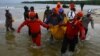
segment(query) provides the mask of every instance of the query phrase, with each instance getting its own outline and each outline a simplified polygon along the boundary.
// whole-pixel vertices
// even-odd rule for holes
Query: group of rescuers
[[[21,28],[26,25],[27,26],[29,30],[28,29],[28,33],[32,38],[32,42],[36,44],[36,46],[32,46],[33,48],[37,48],[35,47],[40,48],[41,46],[41,27],[39,26],[42,26],[46,28],[47,28],[47,30],[55,28],[56,25],[56,28],[61,28],[57,30],[59,31],[55,33],[57,34],[56,35],[60,32],[62,28],[60,27],[64,27],[65,28],[62,39],[60,40],[64,40],[62,42],[61,52],[61,56],[67,56],[65,55],[72,56],[74,51],[75,51],[75,48],[78,43],[78,39],[82,40],[83,42],[86,38],[86,37],[88,29],[88,25],[91,21],[91,25],[93,29],[94,28],[94,24],[93,21],[94,21],[91,16],[91,10],[88,10],[86,15],[83,14],[83,8],[82,10],[77,12],[76,14],[76,10],[75,5],[74,3],[70,3],[69,8],[70,9],[67,14],[67,16],[64,12],[64,9],[62,7],[60,2],[58,2],[56,7],[54,9],[53,7],[51,11],[50,6],[48,6],[47,4],[46,9],[44,13],[43,22],[39,19],[38,15],[39,14],[34,11],[34,7],[32,5],[29,10],[27,6],[24,6],[24,11],[25,9],[24,15],[24,19],[25,19],[23,23],[22,21],[22,24],[18,27],[17,32],[20,33]],[[6,31],[11,31],[9,30],[15,31],[15,30],[12,26],[13,21],[11,13],[10,14],[9,10],[6,10],[5,16],[6,18]],[[51,44],[54,40],[55,38],[56,40],[55,35],[54,37],[52,33],[55,31],[51,31],[51,35],[50,40]],[[67,48],[69,52],[66,55],[66,52]],[[66,22],[64,21],[65,19],[66,21]]]

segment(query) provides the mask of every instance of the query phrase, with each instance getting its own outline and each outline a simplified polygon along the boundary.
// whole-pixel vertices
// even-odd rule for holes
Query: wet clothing
[[[30,11],[25,11],[24,14],[24,20],[29,19],[29,14],[28,16],[29,12]]]
[[[91,25],[93,29],[94,27],[94,19],[93,21],[92,17],[90,17],[84,16],[82,19],[82,23],[85,28],[88,29],[88,26],[91,21]]]
[[[46,22],[47,21],[49,16],[53,13],[52,12],[51,10],[45,10],[44,15],[43,22]]]
[[[14,30],[13,26],[12,28],[12,23],[13,21],[11,13],[6,13],[5,15],[6,19],[5,26],[6,26],[6,30],[9,31],[9,29],[12,30]]]
[[[29,11],[27,10],[25,10],[24,15],[24,20],[30,19],[29,18]],[[29,27],[28,28],[28,34],[31,35]]]
[[[36,20],[31,21],[33,20],[28,20],[24,21],[18,29],[19,32],[20,30],[24,25],[28,25],[30,28],[31,33],[36,33],[40,31],[40,25],[45,26],[43,27],[47,27],[49,26],[45,24],[40,21],[41,20],[35,19]]]
[[[41,34],[38,34],[35,38],[32,36],[33,34],[30,36],[32,37],[32,41],[34,44],[35,42],[37,46],[41,46]]]
[[[62,20],[63,19],[59,16],[61,15],[56,14],[52,14],[51,17],[50,15],[46,23],[49,24],[50,24],[54,26],[58,25]],[[53,39],[54,41],[52,33],[50,39],[52,43]]]
[[[63,21],[65,16],[66,18],[66,15],[67,14],[64,13],[60,14],[61,21],[62,19]]]
[[[59,16],[61,15],[56,14],[52,14],[54,15],[51,15],[48,19],[46,23],[49,24],[56,25],[59,24],[63,19]]]
[[[85,29],[85,35],[87,35],[88,29],[87,28],[83,28]]]
[[[64,39],[63,39],[61,51],[62,54],[66,52],[66,50],[68,50],[72,52],[76,51],[75,50],[75,48],[77,44],[78,40],[78,36],[77,35],[72,37],[74,38],[72,39],[67,39],[69,38],[65,35]],[[68,47],[69,45],[69,49]]]
[[[94,28],[94,19],[93,21],[92,17],[90,17],[84,16],[82,19],[82,23],[85,29],[85,36],[87,34],[88,30],[88,26],[91,21],[91,27]]]
[[[18,32],[20,32],[20,30],[24,25],[28,25],[29,26],[32,38],[32,41],[38,45],[36,46],[40,46],[41,45],[40,42],[41,44],[40,38],[41,40],[41,32],[40,34],[41,30],[40,27],[41,25],[47,28],[50,27],[39,20],[37,19],[32,20],[34,21],[30,20],[27,20],[22,23],[19,27],[17,31]]]
[[[69,51],[74,52],[76,46],[78,42],[78,33],[80,32],[81,35],[80,36],[81,40],[84,40],[84,34],[85,36],[84,30],[85,32],[83,25],[82,27],[82,23],[80,21],[76,20],[72,21],[74,22],[69,22],[69,21],[64,25],[68,28],[67,29],[65,33],[65,36],[63,40],[61,51],[62,54],[65,53],[68,46],[69,44]]]
[[[71,37],[78,35],[78,32],[81,32],[79,31],[83,32],[84,31],[84,27],[83,27],[81,22],[79,22],[75,24],[75,22],[69,23],[71,22],[67,22],[66,26],[67,28],[66,33],[65,31],[65,35],[66,35],[71,39],[73,38]],[[81,37],[82,37],[82,36],[81,35]]]

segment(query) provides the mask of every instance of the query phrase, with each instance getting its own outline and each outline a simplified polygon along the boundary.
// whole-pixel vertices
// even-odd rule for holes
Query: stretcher
[[[54,39],[58,40],[62,40],[64,36],[66,30],[66,26],[62,26],[56,25],[55,26],[51,26],[49,30]],[[67,23],[68,20],[67,17],[64,17],[63,23]]]

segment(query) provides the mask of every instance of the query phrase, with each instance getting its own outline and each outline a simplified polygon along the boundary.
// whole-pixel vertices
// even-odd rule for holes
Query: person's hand
[[[84,41],[86,37],[84,36],[82,36],[81,39],[81,41]]]
[[[53,25],[52,24],[48,24],[49,26],[50,29]]]
[[[80,38],[83,42],[86,38],[85,32],[84,32],[80,34]]]

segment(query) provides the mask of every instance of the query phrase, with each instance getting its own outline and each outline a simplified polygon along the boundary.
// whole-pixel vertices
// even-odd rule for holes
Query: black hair
[[[46,8],[50,8],[51,7],[47,5]]]
[[[4,10],[7,12],[9,12],[9,10]]]
[[[26,6],[24,6],[24,10],[27,11],[28,11],[28,7]]]
[[[31,11],[34,11],[34,7],[32,5],[30,8]]]

